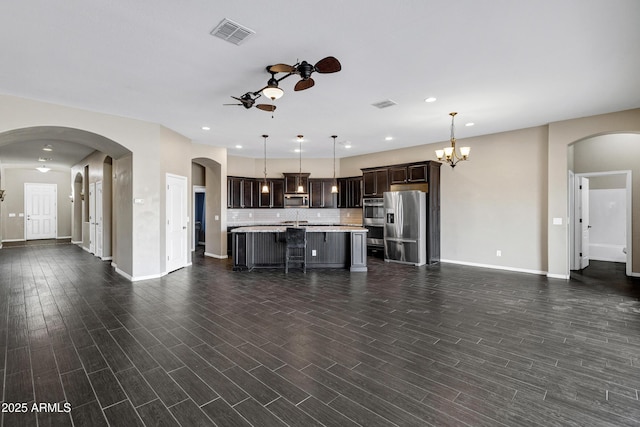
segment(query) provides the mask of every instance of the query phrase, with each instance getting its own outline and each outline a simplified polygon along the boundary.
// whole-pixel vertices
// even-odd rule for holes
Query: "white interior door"
[[[103,257],[103,184],[101,180],[95,184],[95,251],[95,255],[99,257]]]
[[[95,210],[96,206],[95,199],[95,183],[90,183],[89,186],[89,239],[90,237],[89,246],[89,252],[95,255],[95,241],[96,235],[95,220]]]
[[[583,269],[589,266],[589,229],[591,228],[589,224],[589,179],[581,176],[580,181],[580,213],[580,230],[581,242],[580,247],[580,269]]]
[[[187,185],[187,177],[166,174],[167,188],[166,201],[167,231],[166,233],[167,273],[183,267],[187,265],[188,245]]]
[[[25,236],[26,240],[57,238],[57,184],[24,183],[25,205]]]

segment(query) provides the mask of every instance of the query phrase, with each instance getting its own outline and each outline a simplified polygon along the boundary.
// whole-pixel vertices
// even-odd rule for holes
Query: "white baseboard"
[[[60,236],[56,237],[56,239],[70,239],[73,237],[71,236]]]
[[[75,241],[71,240],[71,243],[76,245],[80,245],[84,242],[80,241]]]
[[[111,262],[111,266],[115,268],[116,270],[117,268],[117,263],[113,262]]]
[[[83,246],[80,247],[85,251],[89,253],[91,253],[90,250],[91,249]]]
[[[138,276],[134,277],[116,267],[115,270],[116,272],[130,281],[133,282],[141,281],[145,280],[156,279],[164,276],[167,273],[157,274],[156,275]]]
[[[112,260],[112,256],[108,256],[106,257],[102,257],[100,258],[104,261],[110,261]]]
[[[502,270],[525,273],[531,274],[544,275],[548,275],[548,273],[544,271],[527,269],[518,268],[502,266],[486,264],[452,260],[441,259],[440,262],[471,266],[483,268],[495,269]]]
[[[7,242],[5,243],[12,242],[24,242],[27,240],[25,239],[3,239],[2,242]]]
[[[129,280],[132,281],[132,276],[116,267],[115,268],[116,273],[117,273]]]
[[[227,259],[228,257],[228,255],[219,255],[206,252],[204,252],[204,254],[205,256],[214,258],[219,259]]]
[[[160,278],[166,275],[168,273],[162,273],[160,274],[144,276],[140,276],[134,277],[131,279],[129,279],[133,282],[136,282],[141,281],[155,279]]]
[[[552,278],[559,279],[568,280],[570,279],[570,275],[566,275],[558,274],[547,273],[546,275],[548,278]]]

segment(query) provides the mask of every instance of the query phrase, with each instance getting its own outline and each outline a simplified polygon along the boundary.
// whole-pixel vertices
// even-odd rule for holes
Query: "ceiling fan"
[[[222,104],[225,105],[233,105],[244,106],[247,110],[255,106],[257,108],[263,111],[272,112],[276,109],[276,105],[264,104],[255,104],[256,100],[262,95],[259,91],[257,92],[248,92],[240,97],[231,96],[234,100],[240,101],[240,103],[234,104]]]
[[[295,92],[307,89],[314,86],[315,82],[311,76],[315,71],[322,74],[329,73],[334,73],[341,70],[341,64],[334,56],[329,56],[322,59],[313,65],[304,60],[295,64],[293,66],[285,64],[277,64],[267,67],[267,71],[273,74],[276,73],[288,73],[283,77],[277,80],[280,81],[294,74],[299,75],[301,79],[296,84],[294,87]]]
[[[267,97],[274,101],[282,96],[284,91],[278,87],[279,82],[293,75],[297,75],[301,77],[294,87],[295,92],[307,89],[315,85],[315,80],[311,77],[314,72],[322,74],[334,73],[341,70],[341,64],[334,56],[329,56],[322,59],[313,65],[305,61],[298,62],[294,65],[280,64],[271,65],[266,67],[266,71],[270,73],[271,77],[268,81],[266,86],[256,91],[251,91],[246,93],[240,97],[230,96],[241,103],[237,104],[223,104],[226,105],[240,105],[248,109],[254,106],[259,109],[265,111],[272,112],[276,109],[276,105],[264,104],[259,104],[255,105],[256,100],[263,94]],[[280,73],[286,73],[281,77],[275,77]]]

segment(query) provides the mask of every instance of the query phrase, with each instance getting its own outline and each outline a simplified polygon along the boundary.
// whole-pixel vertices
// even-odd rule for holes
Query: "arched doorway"
[[[633,248],[640,248],[640,233],[632,225],[640,223],[640,214],[637,207],[640,193],[640,133],[609,133],[583,138],[569,145],[567,157],[570,181],[569,188],[569,216],[571,224],[569,228],[570,265],[572,270],[577,270],[587,267],[589,259],[608,262],[621,262],[626,264],[626,274],[631,275],[640,270],[639,256],[634,256]],[[636,207],[631,206],[635,201]]]
[[[104,259],[115,259],[120,252],[122,265],[127,266],[132,265],[130,239],[124,239],[120,248],[114,241],[119,227],[115,225],[119,215],[113,211],[114,194],[120,192],[125,195],[118,207],[122,219],[121,234],[130,236],[130,221],[132,206],[131,194],[131,179],[115,184],[115,174],[131,176],[132,167],[131,162],[132,152],[122,145],[108,138],[82,129],[54,126],[34,126],[0,133],[0,159],[13,161],[13,168],[20,168],[20,155],[24,158],[24,169],[32,168],[33,158],[42,155],[48,157],[47,165],[58,170],[65,170],[69,172],[68,184],[58,192],[64,195],[65,203],[58,203],[58,210],[62,211],[63,215],[59,215],[60,221],[65,221],[71,241],[84,247],[89,247],[88,190],[90,185],[99,189],[102,194],[98,204],[102,210],[100,251],[96,251]],[[51,151],[43,152],[44,147]]]
[[[226,203],[222,203],[222,195],[220,190],[222,181],[223,180],[221,164],[209,158],[194,158],[191,162],[204,168],[204,186],[206,194],[204,205],[204,221],[206,225],[205,233],[205,244],[204,255],[216,258],[227,258],[226,228],[223,230],[223,209],[226,209]],[[193,227],[191,235],[193,240],[195,237],[195,221],[192,221]],[[192,207],[195,202],[194,197],[192,201]]]

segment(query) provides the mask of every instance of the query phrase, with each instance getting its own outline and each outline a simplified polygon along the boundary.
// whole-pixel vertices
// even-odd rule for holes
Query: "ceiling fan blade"
[[[252,107],[254,105],[255,101],[254,99],[250,98],[248,98],[244,96],[240,98],[233,96],[230,97],[241,102],[242,103],[237,105],[242,105],[246,108],[248,109]]]
[[[298,81],[294,87],[294,91],[299,91],[307,89],[313,87],[315,83],[312,77],[307,79]]]
[[[269,72],[276,73],[290,73],[294,71],[295,67],[285,64],[276,64],[269,67]]]
[[[243,106],[243,104],[222,104],[225,106]]]
[[[255,107],[263,111],[271,112],[275,111],[276,107],[275,105],[265,104],[259,104]]]
[[[339,61],[334,56],[329,56],[319,61],[315,64],[315,68],[317,72],[322,73],[332,73],[337,72],[341,70],[341,65]]]

